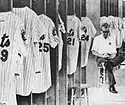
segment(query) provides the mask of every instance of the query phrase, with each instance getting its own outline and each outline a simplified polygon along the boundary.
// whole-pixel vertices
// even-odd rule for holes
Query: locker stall
[[[62,57],[63,55],[62,62],[62,68],[59,72],[59,104],[62,105],[67,105],[68,103],[68,82],[67,69],[67,65],[66,67],[67,63],[67,34],[66,36],[67,32],[67,13],[68,3],[67,5],[68,1],[69,0],[59,0],[59,13],[64,23],[66,33],[62,33],[63,46],[63,50]]]

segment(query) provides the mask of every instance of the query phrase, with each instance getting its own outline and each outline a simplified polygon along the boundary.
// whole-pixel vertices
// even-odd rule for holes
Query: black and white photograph
[[[0,0],[0,105],[125,105],[125,0]]]

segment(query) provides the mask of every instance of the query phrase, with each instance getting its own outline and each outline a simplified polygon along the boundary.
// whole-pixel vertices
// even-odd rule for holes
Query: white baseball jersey
[[[26,41],[27,45],[27,49],[28,55],[26,58],[23,58],[23,63],[24,64],[18,65],[22,67],[19,67],[21,72],[21,74],[17,79],[17,94],[25,96],[29,95],[32,89],[32,85],[34,77],[35,71],[36,71],[38,70],[34,68],[40,63],[36,60],[39,59],[38,55],[38,51],[35,51],[40,49],[38,49],[39,45],[38,47],[39,44],[38,43],[40,36],[44,36],[46,29],[45,31],[45,27],[44,29],[43,26],[42,22],[39,19],[36,13],[31,9],[27,7],[23,7],[25,8],[13,8],[13,12],[20,17],[23,21],[25,25],[26,35],[27,40]],[[38,68],[40,68],[39,66]]]
[[[62,33],[63,35],[66,31],[65,30],[64,24],[60,16],[61,15],[58,15],[59,23],[58,27],[59,41],[58,50],[59,54],[58,52],[59,56],[59,70],[61,70],[62,66],[62,56],[63,50],[63,46]]]
[[[68,44],[67,47],[68,47],[67,52],[67,66],[68,74],[71,74],[75,72],[77,68],[78,53],[79,49],[79,41],[81,38],[82,33],[80,32],[82,32],[81,29],[81,23],[79,19],[79,17],[78,19],[75,15],[71,15],[67,17],[67,30],[68,28],[67,32],[68,30],[67,43]]]
[[[18,53],[19,52],[25,56],[26,56],[26,48],[22,39],[21,30],[24,26],[23,23],[18,16],[17,16],[11,12],[2,12],[4,13],[0,13],[0,105],[17,105],[16,100],[15,82],[15,74],[17,74],[16,68],[16,64]]]
[[[96,33],[96,30],[91,20],[87,17],[82,17],[81,19],[82,27],[81,25],[82,29],[82,32],[83,30],[85,34],[82,38],[84,39],[81,41],[81,67],[85,67],[86,66],[88,62],[88,58],[91,44],[92,38],[94,38]]]
[[[55,48],[59,42],[59,40],[57,36],[55,26],[52,20],[48,17],[43,14],[39,16],[39,18],[44,25],[48,31],[44,36],[44,37],[41,36],[39,40],[39,58],[41,58],[40,60],[42,59],[41,57],[43,57],[43,65],[42,63],[41,65],[41,69],[40,71],[35,73],[35,76],[33,84],[32,92],[35,93],[41,93],[47,91],[51,86],[51,74],[50,59],[50,45],[53,48]],[[42,61],[38,61],[40,62]]]

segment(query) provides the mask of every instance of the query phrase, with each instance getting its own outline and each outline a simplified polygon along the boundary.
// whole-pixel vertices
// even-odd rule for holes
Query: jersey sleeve
[[[84,31],[82,31],[82,25],[80,20],[78,20],[78,31],[77,29],[78,35],[78,40],[82,40],[80,39],[84,36],[82,35],[85,35]]]
[[[50,21],[49,25],[50,23],[48,31],[49,42],[51,46],[51,47],[55,48],[59,42],[59,39],[57,35],[56,29],[54,24],[50,19]]]
[[[63,32],[61,33],[66,33],[66,32],[65,28],[64,23],[61,18],[59,14],[58,15],[58,22],[59,24],[58,28],[59,26],[59,31]]]
[[[98,52],[98,42],[95,37],[92,44],[92,48],[91,51],[95,51]]]

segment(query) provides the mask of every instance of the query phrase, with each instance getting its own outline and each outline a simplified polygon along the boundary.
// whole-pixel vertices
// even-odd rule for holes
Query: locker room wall
[[[118,15],[119,17],[123,17],[123,13],[122,15],[123,11],[123,0],[118,0]]]
[[[123,1],[123,17],[125,17],[125,1]]]
[[[70,15],[73,15],[75,12],[75,0],[68,0],[68,13],[66,14]]]
[[[81,0],[75,0],[75,11],[76,15],[80,20],[81,16]]]
[[[0,0],[0,12],[5,12],[11,10],[11,5],[9,4],[11,4],[10,1],[11,0]]]
[[[118,6],[119,8],[118,4],[118,0],[100,0],[100,16],[107,16],[111,15],[114,16],[118,16]]]
[[[86,0],[86,16],[90,18],[92,21],[97,31],[97,34],[100,33],[100,21],[99,23],[100,15],[100,0]]]
[[[30,7],[30,0],[9,0],[12,1],[14,6],[18,7],[22,7],[26,6]]]
[[[59,105],[67,105],[68,101],[68,85],[67,70],[67,39],[66,41],[67,37],[66,34],[64,34],[62,35],[63,43],[63,56],[62,54],[63,58],[62,63],[62,68],[59,73]],[[67,28],[67,9],[68,5],[67,0],[59,0],[59,13],[64,23],[65,27],[66,30]]]
[[[81,16],[84,17],[86,16],[86,0],[81,0]]]
[[[32,5],[33,10],[39,15],[42,14],[44,14],[44,0],[33,0]]]

